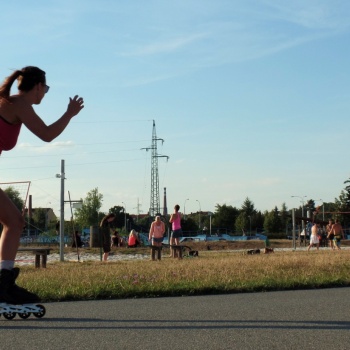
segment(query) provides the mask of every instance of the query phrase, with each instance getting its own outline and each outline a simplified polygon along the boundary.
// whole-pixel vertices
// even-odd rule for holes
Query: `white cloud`
[[[276,185],[281,183],[282,182],[281,179],[276,177],[277,178],[270,177],[272,178],[267,178],[255,179],[253,182],[253,183],[255,186],[264,187],[272,187]]]
[[[44,153],[48,153],[52,151],[56,151],[64,149],[74,148],[76,144],[72,141],[56,141],[58,142],[44,143],[45,144],[39,146],[35,146],[29,143],[21,143],[16,146],[22,150],[27,151],[28,151],[32,153],[39,153],[43,154]]]
[[[346,2],[323,0],[308,0],[307,2],[302,0],[295,0],[291,2],[285,2],[270,0],[266,0],[263,2],[273,10],[269,13],[273,18],[298,25],[310,29],[321,29],[340,30],[349,27],[349,4]]]
[[[183,36],[181,37],[171,38],[158,42],[152,43],[147,45],[141,46],[128,53],[123,53],[123,56],[136,56],[153,55],[172,52],[177,51],[207,36],[204,32],[200,34],[195,34]]]

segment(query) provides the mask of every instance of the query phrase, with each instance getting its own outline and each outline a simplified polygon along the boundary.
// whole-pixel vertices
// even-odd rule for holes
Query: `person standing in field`
[[[326,227],[327,239],[329,241],[329,245],[332,250],[334,250],[335,246],[334,245],[334,233],[332,233],[332,230],[333,222],[330,218],[329,222]]]
[[[73,237],[72,247],[74,248],[76,247],[80,248],[82,247],[82,243],[81,236],[77,230],[76,230]]]
[[[335,234],[334,235],[334,245],[337,250],[340,250],[341,239],[344,239],[344,233],[341,225],[337,219],[336,218],[335,222],[332,227],[331,233]]]
[[[315,223],[312,227],[311,229],[310,242],[309,247],[308,245],[307,251],[309,251],[311,247],[313,247],[315,244],[318,251],[319,250],[319,246],[318,229],[318,224]]]
[[[158,254],[158,260],[161,260],[161,255],[162,243],[164,238],[165,228],[164,222],[161,221],[161,217],[160,216],[156,216],[154,221],[152,222],[149,233],[149,239],[151,242],[151,260],[155,260],[155,253],[157,250]]]
[[[44,121],[37,115],[33,108],[33,105],[39,105],[49,90],[49,86],[46,83],[46,73],[42,70],[33,66],[28,66],[16,71],[6,78],[0,87],[0,154],[4,151],[9,151],[14,148],[18,140],[22,125],[24,125],[35,135],[45,142],[50,142],[60,135],[68,125],[72,118],[78,114],[84,107],[84,102],[83,98],[77,95],[72,98],[70,98],[66,112],[51,125],[46,125]],[[4,192],[0,188],[0,222],[3,227],[0,242],[0,302],[6,302],[12,304],[34,303],[39,301],[39,297],[23,288],[17,286],[15,282],[19,273],[19,269],[14,267],[14,262],[19,244],[21,234],[25,225],[24,214],[20,212],[14,204]],[[12,84],[17,81],[18,94],[11,94]]]
[[[111,250],[111,225],[115,218],[115,215],[112,213],[107,215],[101,220],[100,224],[100,228],[101,242],[103,250],[103,262],[107,262],[108,257]]]
[[[174,253],[172,246],[175,245],[179,245],[180,241],[180,239],[182,236],[181,219],[181,215],[179,211],[180,207],[177,203],[174,207],[174,212],[171,216],[169,221],[172,225],[172,230],[170,240],[170,248],[172,251],[172,253]],[[170,254],[173,255],[175,255],[174,254]]]

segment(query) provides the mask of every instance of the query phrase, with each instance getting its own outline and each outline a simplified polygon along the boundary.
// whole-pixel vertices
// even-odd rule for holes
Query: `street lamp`
[[[322,214],[323,222],[325,220],[325,216],[324,203],[322,199],[319,199],[317,200],[322,202]]]
[[[125,228],[125,234],[127,234],[127,226],[126,211],[126,206],[124,202],[121,203],[125,206],[123,207],[124,209],[124,214]]]
[[[209,233],[210,231],[210,235],[211,237],[212,223],[212,217],[213,213],[212,212],[208,212],[209,217],[210,221],[209,219],[210,225],[210,230]]]
[[[198,224],[200,230],[201,216],[201,205],[199,200],[195,200],[199,203],[199,223]]]
[[[302,207],[302,217],[304,218],[304,198],[308,197],[306,195],[304,196],[291,196],[292,198],[297,197],[295,198],[299,198],[301,199]],[[303,218],[302,220],[302,230],[306,229],[305,228],[304,220]],[[306,235],[305,236],[306,238]]]
[[[186,199],[184,203],[184,220],[185,218],[185,209],[186,201],[190,200],[188,199]]]

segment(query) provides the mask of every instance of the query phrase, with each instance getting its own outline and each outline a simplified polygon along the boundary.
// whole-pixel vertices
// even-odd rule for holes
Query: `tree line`
[[[210,226],[212,233],[234,233],[238,235],[247,235],[257,233],[264,231],[270,234],[287,233],[291,228],[292,221],[291,212],[283,202],[279,209],[276,205],[271,211],[266,211],[262,212],[256,209],[252,200],[247,197],[239,208],[224,204],[223,205],[217,204],[214,212],[211,216],[206,212],[198,212],[189,214],[182,218],[182,227],[184,231],[201,232],[208,233]],[[113,213],[115,216],[114,226],[125,234],[133,228],[139,231],[147,232],[154,218],[146,216],[139,220],[135,218],[125,211],[124,206],[116,205],[109,209],[108,213],[102,212],[103,194],[99,193],[97,187],[88,192],[86,197],[82,201],[82,207],[75,209],[74,216],[75,217],[65,223],[66,231],[71,233],[73,224],[75,229],[80,231],[84,228],[98,225],[99,223],[106,214]],[[326,221],[330,219],[338,218],[344,227],[350,226],[350,215],[345,213],[350,211],[350,178],[343,183],[346,185],[334,202],[322,203],[318,216]],[[31,225],[42,231],[47,230],[54,230],[56,223],[49,223],[45,222],[45,211],[41,208],[36,208],[32,220]],[[295,216],[301,218],[303,211],[305,217],[307,212],[313,213],[316,209],[315,200],[309,199],[302,205],[295,209]],[[19,209],[23,208],[23,201],[20,199],[19,194],[14,188],[8,187],[5,191]],[[170,229],[168,218],[162,218],[166,225]]]

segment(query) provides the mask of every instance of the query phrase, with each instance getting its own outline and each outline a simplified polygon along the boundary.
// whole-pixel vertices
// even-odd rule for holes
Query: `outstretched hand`
[[[73,99],[71,97],[68,106],[67,111],[72,117],[78,114],[84,107],[84,102],[83,98],[78,96],[79,95],[75,95]]]

